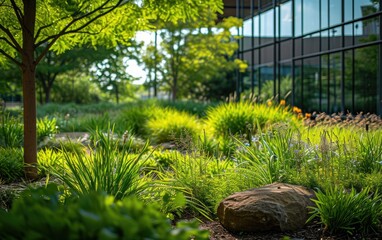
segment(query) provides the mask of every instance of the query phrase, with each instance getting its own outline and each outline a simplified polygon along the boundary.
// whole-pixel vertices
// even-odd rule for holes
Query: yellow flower
[[[305,113],[305,118],[308,119],[312,116],[311,113]]]
[[[281,106],[285,106],[286,105],[286,101],[285,100],[281,100],[280,103]]]
[[[268,107],[271,107],[272,105],[272,101],[268,100],[267,103]]]

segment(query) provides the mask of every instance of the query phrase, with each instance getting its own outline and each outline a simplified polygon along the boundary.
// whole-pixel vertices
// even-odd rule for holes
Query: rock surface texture
[[[295,230],[303,227],[308,217],[308,206],[314,205],[310,199],[314,197],[314,193],[305,187],[281,183],[274,183],[262,187],[236,193],[224,199],[219,205],[217,213],[221,223],[227,230],[235,232],[247,232],[270,231],[282,231]]]

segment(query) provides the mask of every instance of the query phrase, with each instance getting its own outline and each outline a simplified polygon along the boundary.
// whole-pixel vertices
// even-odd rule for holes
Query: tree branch
[[[38,56],[36,60],[36,64],[38,64],[44,56],[58,39],[60,37],[64,35],[73,33],[77,33],[89,25],[93,22],[101,17],[106,15],[122,5],[124,3],[128,1],[120,0],[114,5],[109,7],[104,7],[111,1],[109,0],[104,3],[95,9],[86,14],[85,14],[78,18],[74,19],[65,26],[58,34],[50,36],[36,44],[39,46],[46,42],[51,41],[45,48],[42,53]],[[94,15],[98,12],[103,10],[107,10],[104,12],[102,12],[89,20],[81,26],[75,29],[68,31],[68,30],[72,25],[81,20],[87,17]]]
[[[10,46],[17,51],[19,50],[8,40],[8,39],[4,37],[0,37],[0,42],[1,40],[5,42]]]
[[[9,29],[5,27],[1,24],[0,25],[0,30],[2,30],[9,38],[13,44],[13,45],[17,50],[21,55],[22,53],[22,49],[20,45],[19,45],[17,41],[12,34]]]
[[[22,63],[18,61],[14,58],[8,54],[2,49],[0,49],[0,54],[4,55],[4,56],[13,62],[20,67],[22,66]]]
[[[22,26],[23,24],[23,14],[19,7],[17,5],[14,0],[10,0],[12,5],[12,7],[18,20],[20,25]]]

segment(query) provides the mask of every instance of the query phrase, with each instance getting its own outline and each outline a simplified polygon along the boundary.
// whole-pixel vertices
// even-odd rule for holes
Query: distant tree
[[[146,56],[142,58],[148,69],[153,69],[155,66],[161,78],[157,79],[164,89],[171,92],[172,101],[184,97],[210,97],[208,92],[212,90],[210,82],[213,81],[224,79],[236,69],[244,69],[247,67],[245,63],[238,59],[232,57],[238,46],[230,30],[235,27],[240,27],[242,24],[242,20],[235,18],[228,18],[219,23],[216,23],[216,14],[206,11],[201,18],[194,22],[168,22],[163,25],[163,30],[160,31],[161,41],[160,48],[154,50],[153,45],[148,46]],[[151,57],[156,55],[156,59]]]
[[[44,0],[2,0],[0,4],[0,56],[7,58],[17,65],[22,72],[24,119],[24,161],[26,165],[25,172],[27,178],[32,179],[37,178],[37,170],[35,166],[37,162],[36,117],[36,83],[35,79],[36,67],[51,49],[61,53],[77,45],[89,43],[94,45],[101,42],[106,46],[114,47],[119,43],[123,44],[134,36],[136,30],[148,28],[151,22],[162,19],[175,21],[181,19],[197,16],[201,9],[209,9],[214,12],[222,9],[222,0],[211,0],[207,1],[191,0],[187,1],[179,0],[67,0],[60,1]],[[41,51],[36,51],[41,48]]]
[[[101,90],[109,93],[114,95],[117,103],[119,103],[121,94],[133,96],[133,93],[129,92],[128,89],[132,89],[127,86],[131,85],[133,81],[138,80],[126,71],[128,66],[127,64],[127,60],[135,60],[139,63],[139,59],[137,57],[141,47],[141,45],[134,42],[129,46],[124,46],[120,45],[115,48],[111,49],[107,49],[103,48],[98,50],[98,55],[102,55],[103,57],[96,61],[94,61],[91,69],[92,77],[92,81],[98,84]]]

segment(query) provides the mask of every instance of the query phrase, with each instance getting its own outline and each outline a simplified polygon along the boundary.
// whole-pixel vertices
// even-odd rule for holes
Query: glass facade
[[[242,37],[239,41],[240,47],[238,53],[239,57],[247,61],[249,68],[247,72],[238,76],[237,83],[238,94],[247,94],[251,93],[264,100],[271,98],[284,99],[291,105],[300,107],[307,112],[332,112],[373,113],[382,114],[382,87],[381,66],[382,46],[380,26],[382,21],[381,0],[236,0],[237,16],[244,19],[244,25],[239,31]]]

